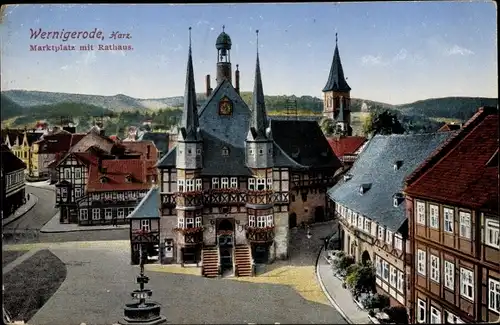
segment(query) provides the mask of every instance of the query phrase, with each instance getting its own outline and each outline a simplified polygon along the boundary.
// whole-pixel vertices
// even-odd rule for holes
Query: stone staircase
[[[213,246],[214,247],[205,247],[202,252],[202,276],[208,277],[210,278],[214,278],[219,276],[219,253],[217,247]]]
[[[237,245],[235,248],[234,258],[235,268],[235,275],[239,277],[244,277],[253,276],[252,258],[250,248],[248,245]]]

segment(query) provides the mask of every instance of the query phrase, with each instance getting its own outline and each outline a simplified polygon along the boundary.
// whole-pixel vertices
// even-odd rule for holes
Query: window
[[[238,178],[236,177],[231,177],[230,182],[230,187],[236,189],[238,188]]]
[[[150,231],[150,219],[141,219],[140,221],[141,229],[142,231],[146,231],[146,232]]]
[[[123,201],[124,199],[124,194],[122,193],[117,193],[116,196],[117,196],[117,200],[119,201]]]
[[[76,187],[74,191],[75,198],[78,198],[82,196],[82,189],[80,187]]]
[[[434,205],[429,205],[430,214],[429,221],[429,225],[430,227],[435,229],[439,229],[439,213],[438,206]]]
[[[359,215],[357,221],[357,226],[359,229],[363,229],[364,222],[363,217]]]
[[[100,199],[100,197],[98,193],[93,193],[92,196],[92,200],[96,201]]]
[[[255,178],[252,177],[248,179],[248,189],[251,190],[255,190]]]
[[[112,193],[108,192],[107,191],[104,195],[104,199],[107,200],[111,200],[112,198]]]
[[[100,220],[100,209],[96,208],[94,209],[92,209],[92,220]]]
[[[267,190],[271,190],[273,186],[273,182],[272,178],[267,178]]]
[[[257,216],[257,226],[258,228],[262,228],[266,227],[266,216]]]
[[[439,257],[434,255],[430,255],[430,264],[431,272],[430,276],[431,280],[432,280],[438,283],[440,282],[439,265]]]
[[[460,220],[460,236],[466,238],[470,239],[471,237],[471,217],[469,213],[460,211],[462,212],[459,212]]]
[[[401,235],[397,234],[394,237],[394,247],[399,250],[401,250],[403,249],[402,246],[403,241]]]
[[[463,324],[465,323],[461,320],[455,315],[449,312],[445,311],[446,319],[445,323],[452,324]]]
[[[197,216],[196,218],[195,216],[195,227],[199,228],[202,227],[202,218],[201,216]]]
[[[383,227],[379,225],[378,228],[378,239],[383,241],[384,239],[384,232],[385,234],[384,229],[385,231],[384,227]]]
[[[441,312],[435,308],[436,307],[431,306],[430,313],[430,323],[433,324],[440,324],[442,323],[441,318]]]
[[[212,178],[212,188],[215,189],[219,189],[219,178]]]
[[[134,208],[127,208],[127,216],[131,214],[134,210]]]
[[[192,217],[187,217],[186,219],[185,217],[186,227],[187,228],[194,228],[194,218]]]
[[[453,231],[453,210],[448,208],[444,208],[444,231],[447,232],[452,233]]]
[[[263,155],[263,149],[259,149],[259,155]]]
[[[64,171],[64,178],[67,180],[71,179],[71,169],[67,168],[65,168]]]
[[[262,191],[260,190],[265,190],[265,184],[266,186],[265,179],[263,178],[257,178],[257,190]]]
[[[185,188],[186,192],[190,192],[194,191],[194,179],[186,179],[185,182]]]
[[[196,184],[196,191],[200,191],[204,189],[203,188],[202,179],[197,179],[195,180]]]
[[[445,287],[453,291],[454,291],[454,284],[455,272],[455,268],[454,264],[448,261],[444,261],[444,266],[445,280],[445,284],[444,282]]]
[[[419,299],[418,299],[417,318],[417,322],[420,323],[425,323],[426,321],[426,303],[423,301]]]
[[[388,263],[384,260],[382,260],[383,274],[383,279],[387,281],[389,280],[389,267]]]
[[[391,265],[390,268],[390,285],[394,287],[396,287],[397,281],[397,269]]]
[[[398,271],[397,286],[397,290],[401,292],[402,294],[404,291],[404,273],[400,271]]]
[[[485,243],[490,246],[498,248],[500,248],[499,226],[499,222],[498,221],[490,220],[486,220],[485,231]]]
[[[369,233],[370,233],[371,229],[371,224],[370,220],[369,220],[365,218],[364,223],[364,230]]]
[[[184,229],[184,217],[178,217],[178,228],[183,229]]]
[[[417,202],[417,223],[425,226],[425,203],[421,202]]]
[[[61,190],[61,196],[63,199],[67,199],[67,189],[66,187],[62,187]]]
[[[273,215],[268,215],[267,218],[267,227],[272,227],[273,225]]]
[[[200,148],[197,148],[196,151],[196,155],[199,156],[201,155],[202,151]]]
[[[185,181],[183,179],[179,179],[178,181],[177,179],[178,191],[179,192],[183,192],[185,191],[184,188]]]
[[[125,213],[124,208],[118,208],[117,211],[117,218],[125,218]]]
[[[80,215],[80,220],[86,221],[87,219],[88,221],[88,210],[86,209],[80,209],[79,213]]]
[[[474,300],[474,294],[473,290],[474,286],[474,281],[473,277],[474,275],[473,271],[464,268],[460,268],[460,295],[471,300]]]
[[[112,209],[110,208],[106,208],[104,212],[105,212],[105,218],[107,219],[111,219],[112,217]]]
[[[392,245],[392,232],[388,230],[387,229],[386,238],[386,243],[390,245]]]
[[[488,301],[489,301],[488,305],[490,310],[492,310],[498,313],[500,313],[500,284],[499,280],[489,279],[489,291],[488,289],[489,294],[488,297],[489,297]]]
[[[418,273],[424,276],[426,275],[426,252],[422,250],[419,249],[417,252],[417,269]]]
[[[75,168],[75,179],[81,179],[82,177],[82,175],[81,168]]]
[[[251,227],[255,227],[256,223],[255,222],[255,216],[251,215],[249,215],[248,218],[248,226]]]
[[[382,265],[380,257],[376,256],[375,257],[376,273],[377,275],[381,277],[382,275]]]
[[[227,147],[223,147],[222,150],[222,156],[229,156],[229,149]]]
[[[222,177],[221,180],[221,187],[222,189],[226,189],[229,188],[229,178],[227,177]]]

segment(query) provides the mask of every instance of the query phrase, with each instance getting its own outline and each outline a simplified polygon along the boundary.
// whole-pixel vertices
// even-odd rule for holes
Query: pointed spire
[[[344,76],[343,68],[341,62],[338,47],[338,36],[336,32],[335,36],[335,40],[336,44],[330,72],[327,83],[323,89],[323,92],[330,91],[334,91],[347,92],[351,90]]]
[[[254,138],[261,136],[266,137],[267,119],[262,81],[261,76],[259,56],[258,47],[258,35],[259,31],[256,29],[257,43],[257,54],[255,76],[253,95],[252,104],[252,114],[250,124],[250,126],[255,134]]]
[[[223,32],[225,32],[225,25],[222,26]]]
[[[192,59],[191,36],[191,27],[189,27],[189,51],[187,67],[184,100],[184,105],[182,118],[181,123],[181,128],[185,129],[185,140],[195,140],[197,135],[197,130],[199,126],[195,87],[193,65]]]

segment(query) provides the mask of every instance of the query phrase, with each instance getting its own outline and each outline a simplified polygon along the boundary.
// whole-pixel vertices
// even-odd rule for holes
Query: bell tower
[[[345,78],[338,48],[338,38],[336,32],[335,37],[335,49],[329,76],[326,84],[322,91],[323,91],[323,101],[324,107],[323,112],[323,116],[334,120],[338,126],[340,123],[344,129],[350,129],[350,93],[351,89]]]
[[[232,74],[230,53],[232,45],[231,39],[229,35],[225,33],[225,26],[223,26],[223,31],[218,37],[216,41],[217,57],[217,73],[216,80],[218,85],[225,79],[232,83]]]

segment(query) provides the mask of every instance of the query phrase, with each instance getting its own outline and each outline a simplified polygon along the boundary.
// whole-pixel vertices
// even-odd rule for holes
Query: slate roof
[[[1,144],[0,148],[1,158],[1,167],[2,169],[5,174],[22,169],[26,169],[26,164],[13,153],[12,152],[5,144]]]
[[[474,209],[481,209],[498,212],[498,200],[499,196],[498,179],[498,163],[499,133],[498,129],[499,121],[497,110],[483,111],[478,112],[454,138],[448,145],[444,146],[437,151],[430,160],[425,162],[408,180],[405,192],[409,195]]]
[[[42,137],[43,133],[39,132],[27,132],[27,138],[29,146],[30,146],[37,141]]]
[[[415,134],[405,135],[376,135],[368,143],[348,173],[353,177],[347,181],[342,180],[328,191],[328,195],[332,200],[385,226],[393,231],[397,231],[406,219],[404,202],[397,207],[393,207],[393,198],[394,194],[403,192],[404,179],[440,145],[453,134],[452,132],[444,133]],[[360,186],[365,185],[369,188],[363,195],[359,193]],[[398,170],[394,170],[394,163],[399,160],[403,162]]]
[[[158,212],[158,208],[160,205],[160,195],[158,187],[154,186],[148,192],[145,196],[132,212],[126,217],[129,219],[142,219],[146,218],[151,219],[160,219],[160,213]]]
[[[139,140],[148,140],[153,141],[156,147],[160,152],[164,154],[168,152],[169,140],[169,134],[164,132],[145,132]]]
[[[106,170],[105,174],[99,170],[99,165],[90,165],[87,186],[87,191],[91,192],[102,191],[116,191],[139,190],[149,189],[153,185],[148,182],[147,178],[146,161],[139,159],[119,159],[115,160],[102,160],[102,168]],[[101,181],[102,176],[107,178],[107,182],[103,183]],[[131,182],[126,182],[127,175],[131,177]]]
[[[324,92],[329,91],[347,92],[351,90],[350,86],[348,85],[344,76],[343,68],[341,62],[337,43],[336,45],[334,55],[328,79],[326,84],[322,91]]]
[[[356,136],[349,136],[345,137],[331,137],[327,139],[330,146],[338,158],[348,154],[353,154],[368,140],[364,137]]]

